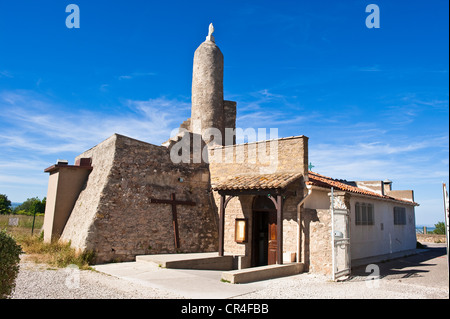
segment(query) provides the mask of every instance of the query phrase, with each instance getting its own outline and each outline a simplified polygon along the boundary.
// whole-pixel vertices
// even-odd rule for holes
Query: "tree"
[[[46,198],[44,197],[42,201],[37,197],[33,197],[35,198],[29,198],[24,202],[22,204],[18,206],[14,209],[14,213],[18,214],[33,215],[35,211],[35,209],[37,214],[44,214],[45,210]]]
[[[12,210],[11,209],[11,201],[9,201],[6,195],[2,194],[0,194],[0,215],[3,214],[11,214]]]
[[[445,234],[445,226],[444,222],[438,222],[438,223],[433,226],[435,226],[435,230],[432,232],[435,234]]]

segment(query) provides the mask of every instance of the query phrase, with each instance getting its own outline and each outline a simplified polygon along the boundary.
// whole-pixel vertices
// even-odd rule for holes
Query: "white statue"
[[[210,23],[209,28],[208,37],[207,35],[206,40],[208,40],[214,42],[215,42],[214,36],[212,34],[214,31],[214,27],[212,23]]]

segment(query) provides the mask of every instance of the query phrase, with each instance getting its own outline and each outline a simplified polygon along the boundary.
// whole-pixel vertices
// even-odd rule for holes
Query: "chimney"
[[[383,182],[383,194],[386,195],[390,192],[392,191],[392,181],[388,180],[390,179],[385,179]]]
[[[75,163],[75,166],[90,167],[92,163],[92,159],[90,158],[78,158]]]
[[[68,160],[61,159],[57,159],[56,165],[68,165]]]

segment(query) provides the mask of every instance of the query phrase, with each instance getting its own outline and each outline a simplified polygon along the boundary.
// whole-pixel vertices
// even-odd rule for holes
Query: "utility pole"
[[[33,220],[31,233],[33,236],[35,222],[36,212],[36,206],[37,206],[35,202],[34,211]]]
[[[446,184],[444,182],[443,184],[443,192],[444,202],[445,222],[446,239],[447,245],[447,253],[448,269],[448,273],[450,277],[450,270],[449,251],[449,197],[448,192],[446,188]]]

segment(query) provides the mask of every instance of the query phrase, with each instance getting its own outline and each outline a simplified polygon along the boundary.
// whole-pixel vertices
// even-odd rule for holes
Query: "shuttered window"
[[[394,225],[406,225],[406,211],[405,207],[394,207]]]
[[[357,202],[355,205],[355,224],[358,225],[374,225],[374,208],[373,204],[367,203],[363,203]]]

